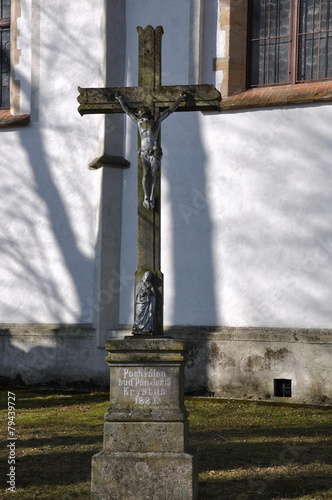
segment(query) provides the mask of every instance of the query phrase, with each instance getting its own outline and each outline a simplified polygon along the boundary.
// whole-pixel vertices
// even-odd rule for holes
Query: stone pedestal
[[[164,338],[155,338],[129,337],[122,340],[116,340],[106,343],[106,349],[109,353],[106,359],[110,367],[110,407],[105,417],[103,450],[92,458],[92,500],[197,500],[197,466],[195,454],[188,450],[188,431],[187,412],[184,405],[184,380],[185,342]]]

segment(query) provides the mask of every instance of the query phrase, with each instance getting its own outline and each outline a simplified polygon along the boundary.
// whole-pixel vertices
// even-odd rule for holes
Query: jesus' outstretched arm
[[[114,97],[117,99],[121,106],[123,110],[131,119],[137,123],[138,118],[136,115],[128,105],[126,104],[120,91],[116,91],[118,92],[115,92]]]
[[[188,95],[186,91],[181,91],[180,95],[176,101],[174,102],[172,106],[171,106],[162,113],[161,114],[158,119],[156,123],[156,126],[159,126],[161,122],[165,119],[172,113],[177,109],[181,102],[185,100],[187,96]]]

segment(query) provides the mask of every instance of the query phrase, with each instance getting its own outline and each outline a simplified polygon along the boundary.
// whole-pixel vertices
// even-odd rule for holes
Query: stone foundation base
[[[197,463],[195,455],[188,453],[127,453],[102,451],[92,457],[92,500],[197,500]]]
[[[104,427],[104,443],[103,450],[110,452],[155,452],[182,453],[186,451],[188,447],[188,421],[183,422],[105,422]]]

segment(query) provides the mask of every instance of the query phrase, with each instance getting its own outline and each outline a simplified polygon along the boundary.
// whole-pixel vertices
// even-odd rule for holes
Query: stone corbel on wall
[[[123,168],[127,168],[130,166],[130,162],[123,157],[119,156],[116,156],[105,154],[102,155],[96,158],[89,163],[89,169],[94,170],[98,169],[102,167]]]

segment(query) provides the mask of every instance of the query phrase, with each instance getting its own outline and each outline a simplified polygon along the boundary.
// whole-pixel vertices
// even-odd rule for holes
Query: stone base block
[[[195,455],[188,453],[125,453],[104,451],[92,456],[92,500],[197,500],[197,463]]]
[[[165,452],[182,453],[188,448],[188,421],[183,422],[106,422],[104,425],[104,451],[131,452]]]

